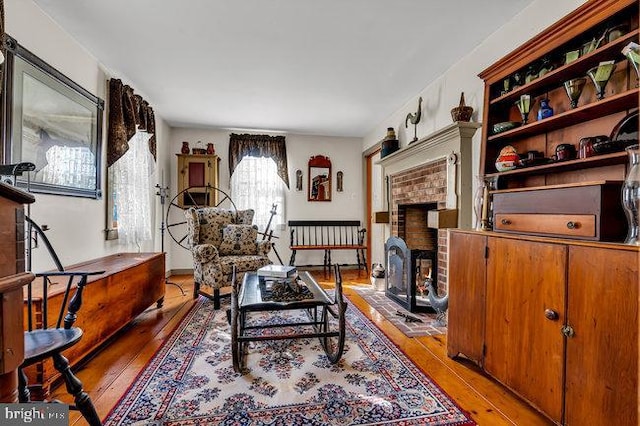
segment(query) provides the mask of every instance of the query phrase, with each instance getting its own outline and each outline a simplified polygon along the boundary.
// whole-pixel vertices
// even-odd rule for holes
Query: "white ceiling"
[[[182,127],[208,127],[280,131],[303,134],[361,137],[399,108],[533,0],[106,0],[34,0],[40,7],[100,61],[113,75],[131,84],[170,125]],[[468,70],[474,74],[481,70]]]

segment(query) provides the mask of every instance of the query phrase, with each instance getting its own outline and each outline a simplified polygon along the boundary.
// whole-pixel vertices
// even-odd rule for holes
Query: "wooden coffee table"
[[[300,277],[312,294],[311,298],[301,300],[287,301],[263,300],[261,287],[257,274],[252,272],[245,274],[241,288],[234,284],[231,296],[231,338],[233,365],[235,372],[243,372],[246,342],[255,341],[277,340],[307,338],[319,338],[323,348],[330,362],[337,363],[341,357],[344,348],[345,330],[345,314],[347,305],[343,298],[341,278],[339,269],[336,264],[335,269],[336,284],[333,300],[318,284],[308,272],[301,273]],[[295,310],[300,309],[305,310],[310,321],[297,321],[280,324],[247,325],[247,316],[252,312],[261,312]],[[250,335],[247,330],[288,327],[297,325],[295,333],[280,333],[273,335]],[[329,314],[337,321],[330,321]]]

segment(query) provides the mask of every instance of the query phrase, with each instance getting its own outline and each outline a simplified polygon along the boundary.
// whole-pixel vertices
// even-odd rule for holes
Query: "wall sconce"
[[[296,190],[298,191],[302,191],[303,189],[303,173],[299,168],[296,172]]]
[[[343,173],[342,171],[338,171],[337,174],[337,192],[343,192]]]

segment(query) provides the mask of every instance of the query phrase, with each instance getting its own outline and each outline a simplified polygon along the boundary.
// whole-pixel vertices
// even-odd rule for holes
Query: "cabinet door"
[[[562,401],[564,354],[564,337],[560,331],[565,319],[565,285],[566,245],[488,237],[486,337],[485,368],[490,374],[522,396],[549,416],[554,421],[560,421],[562,413]],[[555,314],[557,318],[547,319]]]
[[[178,201],[179,206],[183,208],[191,206],[213,206],[217,205],[218,199],[218,192],[211,189],[218,187],[218,172],[219,158],[214,155],[178,155],[178,192],[185,191]]]
[[[565,423],[571,425],[638,425],[638,269],[638,251],[617,250],[575,246],[569,249],[569,265],[567,322],[573,329],[575,334],[567,339]]]
[[[482,356],[484,337],[484,319],[485,301],[486,267],[485,252],[487,237],[479,235],[451,232],[449,250],[449,271],[448,286],[449,304],[447,346],[448,356],[453,358],[461,353],[478,364],[482,364]]]

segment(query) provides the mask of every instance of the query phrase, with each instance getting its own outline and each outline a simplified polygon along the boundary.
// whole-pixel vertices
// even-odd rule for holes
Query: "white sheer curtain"
[[[151,176],[154,170],[154,162],[153,157],[148,148],[148,142],[151,136],[148,132],[139,131],[128,141],[129,147],[128,151],[111,166],[111,177],[114,181],[114,206],[117,223],[119,244],[124,245],[129,244],[140,245],[144,242],[152,239],[152,205]]]
[[[253,223],[258,225],[259,231],[264,232],[270,217],[273,204],[277,204],[276,213],[272,220],[270,229],[274,230],[277,225],[284,224],[284,214],[285,186],[282,180],[278,175],[276,163],[270,158],[245,156],[237,166],[231,178],[231,197],[238,210],[251,208],[256,212]]]

